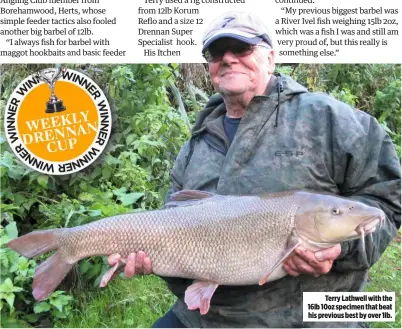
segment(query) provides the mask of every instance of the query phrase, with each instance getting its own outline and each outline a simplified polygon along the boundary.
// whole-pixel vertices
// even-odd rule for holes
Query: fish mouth
[[[364,237],[369,234],[375,232],[378,226],[381,228],[385,219],[385,215],[381,214],[379,215],[373,216],[359,224],[354,231],[353,230],[350,234],[340,241],[332,241],[334,242],[341,243],[341,242],[354,240],[359,237],[364,243]]]
[[[372,233],[376,230],[376,229],[379,224],[381,229],[383,223],[385,219],[385,215],[381,214],[382,215],[374,216],[372,217],[358,225],[355,230],[359,235],[366,235]]]
[[[356,233],[360,234],[363,250],[365,253],[365,238],[364,240],[365,235],[372,233],[376,230],[378,224],[379,224],[381,229],[383,223],[385,220],[385,214],[383,213],[377,216],[374,216],[358,225],[356,229]]]

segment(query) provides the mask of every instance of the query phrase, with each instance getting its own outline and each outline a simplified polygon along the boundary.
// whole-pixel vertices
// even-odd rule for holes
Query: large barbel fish
[[[161,210],[125,214],[107,218],[77,227],[36,231],[10,241],[6,246],[27,257],[34,257],[56,249],[53,255],[37,267],[33,283],[33,294],[36,300],[43,300],[54,291],[75,263],[86,257],[108,255],[118,253],[125,257],[132,252],[145,251],[152,261],[154,273],[161,276],[191,278],[196,281],[186,290],[185,301],[190,309],[200,309],[201,315],[208,312],[210,301],[218,285],[251,285],[276,280],[286,275],[280,264],[289,257],[297,246],[302,246],[313,251],[329,247],[346,240],[356,239],[372,232],[385,217],[383,211],[352,200],[331,195],[297,191],[274,193],[257,196],[226,196],[191,190],[183,190],[172,195],[171,201]],[[101,286],[106,285],[120,264],[118,263],[104,275]]]

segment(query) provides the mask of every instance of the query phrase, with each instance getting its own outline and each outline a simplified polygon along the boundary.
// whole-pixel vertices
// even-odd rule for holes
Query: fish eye
[[[338,215],[340,212],[341,211],[337,208],[333,208],[331,212],[333,213],[331,214]]]

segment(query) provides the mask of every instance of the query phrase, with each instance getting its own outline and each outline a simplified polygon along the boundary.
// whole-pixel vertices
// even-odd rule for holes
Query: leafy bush
[[[162,205],[169,185],[169,174],[175,158],[185,140],[189,137],[189,133],[179,113],[170,105],[168,95],[168,80],[172,78],[172,66],[162,65],[105,65],[93,66],[69,65],[73,68],[90,75],[107,94],[114,111],[113,136],[106,153],[94,164],[83,171],[67,176],[47,176],[27,168],[20,163],[9,149],[2,130],[0,164],[2,226],[2,243],[16,236],[17,231],[23,234],[39,229],[77,226],[105,217],[132,211],[157,208]],[[55,292],[46,300],[40,303],[34,302],[31,292],[31,285],[36,262],[20,256],[8,249],[1,247],[2,263],[1,291],[2,307],[1,314],[5,326],[40,324],[45,317],[52,319],[69,316],[72,305],[72,297],[61,292]],[[47,66],[17,65],[9,65],[1,76],[1,87],[4,91],[0,103],[2,115],[8,97],[21,80],[33,72]],[[79,276],[93,285],[98,285],[101,275],[107,268],[106,258],[93,257],[79,262]]]
[[[30,297],[31,288],[36,262],[20,256],[15,252],[9,249],[1,248],[0,251],[1,272],[0,299],[1,321],[3,327],[27,327],[31,324],[41,323],[47,319],[49,313],[55,318],[65,318],[69,315],[72,308],[72,297],[64,294],[64,291],[56,291],[42,302],[33,302],[31,295]],[[0,228],[0,246],[17,237],[18,235],[16,222],[12,221],[7,225]]]

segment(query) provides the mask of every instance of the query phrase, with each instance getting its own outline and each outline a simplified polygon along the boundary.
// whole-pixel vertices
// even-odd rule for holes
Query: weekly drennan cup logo
[[[111,114],[109,104],[103,92],[91,79],[77,71],[64,68],[49,68],[36,73],[26,78],[14,91],[7,104],[5,115],[5,130],[8,141],[18,158],[28,166],[42,173],[53,175],[63,175],[76,172],[88,166],[98,158],[106,146],[111,133]]]

